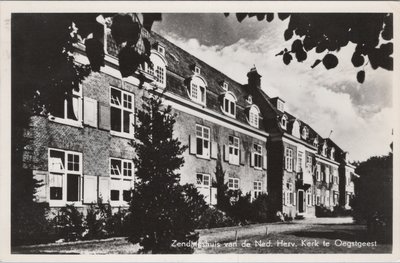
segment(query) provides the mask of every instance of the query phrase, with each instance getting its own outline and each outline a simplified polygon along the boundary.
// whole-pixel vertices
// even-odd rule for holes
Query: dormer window
[[[252,104],[253,102],[251,94],[250,96],[249,94],[246,100],[249,104]]]
[[[293,124],[292,131],[292,135],[298,138],[300,138],[300,122],[299,120],[295,120]]]
[[[236,103],[237,99],[236,98],[232,92],[227,92],[224,97],[223,102],[223,111],[224,113],[233,117],[236,117]]]
[[[165,48],[163,46],[159,45],[158,44],[157,50],[160,54],[165,55]]]
[[[326,141],[325,141],[322,148],[322,155],[326,157],[327,155],[327,146]]]
[[[305,127],[307,126],[303,127],[302,132],[302,138],[305,140],[307,140],[309,135],[309,132],[307,127]]]
[[[316,137],[313,142],[313,146],[318,148],[319,140],[318,142],[318,137]]]
[[[204,79],[198,76],[194,76],[190,82],[189,91],[189,95],[192,100],[198,103],[205,104],[206,102],[206,83]]]
[[[332,147],[331,149],[330,156],[331,159],[334,160],[335,148]]]
[[[277,109],[282,112],[284,112],[284,103],[282,101],[278,100],[277,103]]]
[[[198,74],[198,76],[201,72],[200,68],[197,66],[195,66],[194,69],[195,74]]]
[[[228,90],[228,83],[227,82],[223,82],[222,84],[222,88],[226,91]]]
[[[280,127],[286,130],[287,126],[287,116],[285,115],[284,114],[281,118],[280,124],[282,126]]]
[[[152,53],[150,56],[150,60],[151,60],[153,64],[153,68],[152,68],[148,65],[146,65],[146,72],[154,77],[154,84],[161,88],[165,88],[166,86],[166,66],[167,64],[165,58],[160,53],[152,51]]]
[[[248,120],[250,125],[256,128],[259,128],[259,116],[260,112],[259,108],[255,105],[252,105],[249,111],[249,113]]]

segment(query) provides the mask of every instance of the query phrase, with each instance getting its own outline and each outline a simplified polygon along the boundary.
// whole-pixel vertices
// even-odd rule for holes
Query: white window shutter
[[[218,151],[218,146],[217,142],[213,141],[211,144],[211,158],[216,159],[217,159]]]
[[[84,102],[84,124],[86,124],[93,127],[97,127],[97,116],[98,114],[97,101],[93,99],[86,97],[83,98]]]
[[[267,167],[267,156],[264,155],[263,158],[263,169],[265,169],[266,171]]]
[[[197,148],[196,143],[196,136],[190,135],[189,136],[189,141],[190,147],[189,151],[190,149],[190,154],[195,154],[197,153],[196,148]]]
[[[84,180],[83,185],[83,203],[87,204],[96,203],[97,203],[97,176],[84,175],[83,180]]]
[[[211,190],[211,205],[217,205],[217,193],[218,189],[216,187],[212,187]]]
[[[224,145],[224,161],[228,162],[229,160],[229,147],[226,145]]]
[[[49,188],[48,183],[48,172],[42,171],[33,171],[33,175],[34,179],[36,179],[41,186],[37,188],[36,189],[35,198],[36,202],[47,202],[49,201],[48,198],[49,197],[48,192]]]
[[[252,167],[254,167],[254,160],[253,153],[249,153],[250,165]]]
[[[102,203],[108,203],[110,198],[110,178],[108,177],[102,176],[98,176],[99,183],[98,186],[98,198],[101,199]]]
[[[241,150],[240,151],[240,165],[244,165],[245,163],[245,151]]]
[[[297,205],[296,198],[297,197],[296,194],[297,196],[296,192],[293,192],[293,205],[296,206]]]

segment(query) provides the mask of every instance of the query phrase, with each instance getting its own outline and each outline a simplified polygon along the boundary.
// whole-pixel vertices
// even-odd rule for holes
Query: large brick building
[[[190,146],[184,154],[185,163],[181,171],[181,183],[193,183],[205,197],[206,201],[212,205],[216,203],[216,190],[211,183],[215,180],[215,169],[218,156],[220,156],[225,174],[225,179],[230,189],[239,189],[244,193],[250,192],[253,199],[263,192],[273,200],[274,208],[291,216],[302,215],[315,216],[315,206],[320,204],[330,207],[339,204],[348,206],[350,197],[355,193],[351,179],[355,168],[346,162],[345,153],[329,139],[324,139],[309,126],[284,110],[284,100],[277,98],[271,98],[262,90],[261,77],[253,67],[247,74],[249,83],[240,84],[156,34],[151,34],[152,48],[151,59],[154,65],[153,70],[146,66],[137,70],[145,80],[142,88],[137,74],[123,79],[118,69],[116,45],[109,36],[105,41],[106,63],[99,73],[92,73],[82,84],[79,92],[74,92],[73,98],[68,100],[49,116],[36,116],[32,118],[31,129],[26,133],[33,139],[25,157],[30,163],[36,177],[45,182],[36,195],[39,202],[48,202],[51,207],[56,209],[70,203],[83,208],[88,204],[100,201],[109,203],[114,207],[125,207],[134,184],[135,168],[132,160],[135,156],[135,150],[128,144],[134,135],[135,116],[142,103],[142,97],[155,87],[164,93],[165,104],[171,105],[177,117],[174,133],[182,143]],[[83,45],[77,45],[75,58],[77,63],[88,64]]]

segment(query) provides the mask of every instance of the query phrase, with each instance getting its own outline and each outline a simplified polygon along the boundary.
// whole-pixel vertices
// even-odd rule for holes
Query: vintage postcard
[[[398,197],[399,87],[398,50],[395,39],[399,36],[400,2],[245,2],[202,1],[78,2],[11,2],[1,2],[1,141],[1,201],[2,261],[173,261],[399,261]]]

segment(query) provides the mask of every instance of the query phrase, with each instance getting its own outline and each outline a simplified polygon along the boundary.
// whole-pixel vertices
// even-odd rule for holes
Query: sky
[[[288,20],[282,21],[276,18],[270,24],[266,21],[259,22],[255,17],[246,19],[240,23],[233,14],[227,17],[222,14],[213,13],[205,14],[182,14],[163,14],[162,21],[153,25],[153,30],[166,38],[173,43],[224,73],[234,80],[243,84],[247,83],[247,72],[255,65],[262,78],[262,90],[271,97],[278,96],[284,100],[286,111],[313,127],[321,136],[328,137],[332,129],[331,137],[342,149],[349,151],[351,160],[363,161],[371,156],[387,154],[390,150],[389,145],[393,141],[392,134],[393,113],[392,104],[392,84],[393,72],[382,69],[373,70],[370,66],[365,66],[366,78],[363,84],[359,84],[356,79],[356,75],[359,69],[354,68],[350,60],[355,46],[351,43],[336,54],[339,59],[339,64],[335,69],[327,70],[321,64],[313,69],[310,68],[315,59],[322,58],[321,54],[309,52],[307,60],[301,63],[293,61],[287,66],[282,61],[282,56],[274,56],[285,47],[289,49],[292,41],[286,42],[283,37],[283,33],[287,26]]]

